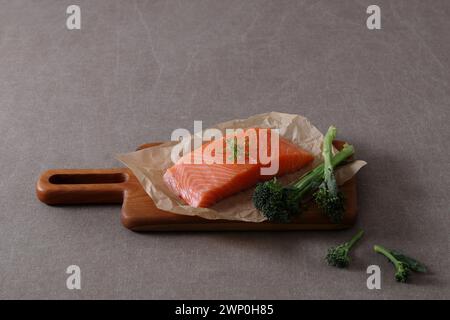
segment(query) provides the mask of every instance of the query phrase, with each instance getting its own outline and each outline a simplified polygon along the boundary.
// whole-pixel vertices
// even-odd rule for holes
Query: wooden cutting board
[[[39,200],[49,205],[100,204],[109,204],[113,203],[122,204],[121,221],[125,227],[134,231],[209,231],[234,230],[247,231],[318,230],[329,230],[344,229],[352,226],[355,222],[357,214],[356,179],[353,178],[340,187],[346,198],[346,212],[342,224],[332,224],[319,210],[313,203],[300,215],[290,223],[277,223],[267,222],[257,223],[220,220],[208,220],[203,218],[180,215],[158,209],[130,170],[126,168],[114,168],[112,169],[64,169],[48,170],[41,175],[36,186],[36,192]],[[158,142],[141,146],[138,150],[158,145]],[[344,143],[340,141],[334,141],[335,146],[340,149]]]

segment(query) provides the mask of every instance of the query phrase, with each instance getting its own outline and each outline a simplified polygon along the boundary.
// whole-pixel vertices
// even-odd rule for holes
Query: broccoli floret
[[[408,267],[405,263],[399,262],[397,265],[397,271],[396,269],[395,277],[396,281],[405,283],[407,280],[410,274],[410,271]]]
[[[292,210],[286,200],[286,192],[283,190],[285,189],[274,177],[274,179],[257,185],[253,195],[253,202],[255,207],[266,216],[267,219],[271,221],[285,222],[289,222]]]
[[[344,195],[339,191],[333,170],[332,159],[332,142],[336,135],[336,128],[332,125],[328,130],[328,131],[324,139],[322,152],[324,160],[324,178],[319,188],[314,194],[314,198],[317,204],[323,211],[328,218],[334,223],[341,223],[345,211],[344,204]]]
[[[394,266],[396,270],[395,277],[396,281],[406,283],[411,273],[411,271],[425,273],[427,268],[420,262],[397,251],[388,249],[378,245],[375,245],[374,248],[375,252],[379,253],[385,256]]]
[[[289,222],[292,216],[300,212],[301,206],[301,199],[307,194],[311,192],[320,186],[324,180],[324,164],[321,164],[303,176],[298,180],[284,187],[275,179],[258,184],[253,195],[253,202],[255,207],[270,221],[285,222]],[[330,161],[331,169],[344,161],[354,153],[354,148],[350,145],[345,145],[342,150],[337,153]],[[335,132],[329,130],[326,136],[326,140],[333,140]],[[330,200],[330,206],[337,202]],[[324,195],[323,202],[328,198]]]
[[[340,268],[345,268],[349,266],[350,260],[349,253],[351,249],[358,240],[363,236],[364,232],[361,230],[348,242],[339,245],[335,247],[329,248],[326,256],[326,260],[330,266],[334,266]]]
[[[314,195],[314,199],[319,207],[321,208],[327,217],[334,223],[338,223],[342,222],[345,210],[344,205],[344,197],[342,192],[333,193],[322,184],[318,191]]]

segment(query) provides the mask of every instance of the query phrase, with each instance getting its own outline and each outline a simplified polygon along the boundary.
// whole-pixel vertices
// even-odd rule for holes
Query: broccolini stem
[[[324,139],[323,144],[323,148],[322,153],[324,161],[324,181],[330,181],[333,173],[333,167],[331,163],[332,155],[332,141],[335,139],[337,130],[334,126],[330,126]],[[330,187],[334,187],[332,186],[327,186]]]
[[[298,189],[303,193],[309,191],[314,184],[313,182],[317,183],[316,188],[320,182],[323,178],[324,163],[318,166],[303,177],[298,181],[291,186]],[[349,157],[354,153],[354,149],[352,145],[344,145],[343,149],[336,154],[331,160],[331,166],[334,168]]]
[[[374,246],[374,251],[385,256],[388,259],[397,267],[399,262],[390,252],[389,250],[381,246],[377,245]]]
[[[353,247],[356,242],[360,240],[364,233],[364,232],[365,231],[361,230],[347,243],[347,245],[349,249]]]

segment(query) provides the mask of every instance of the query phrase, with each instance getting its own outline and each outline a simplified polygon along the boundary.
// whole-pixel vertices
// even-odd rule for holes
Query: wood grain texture
[[[342,224],[332,224],[312,202],[301,215],[297,217],[290,223],[277,223],[267,222],[257,223],[220,220],[213,220],[176,214],[158,209],[129,169],[125,168],[115,168],[111,169],[66,169],[48,170],[41,175],[36,186],[37,197],[44,203],[51,205],[93,204],[112,203],[122,203],[121,220],[125,227],[134,231],[217,231],[224,230],[272,231],[295,230],[333,230],[351,227],[356,222],[357,212],[356,179],[352,178],[341,187],[346,199],[346,212]],[[137,149],[147,148],[157,145],[157,143],[143,145]],[[344,143],[336,140],[335,146],[340,149]]]

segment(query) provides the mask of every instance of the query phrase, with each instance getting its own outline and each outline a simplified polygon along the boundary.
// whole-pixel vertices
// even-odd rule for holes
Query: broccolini
[[[257,185],[253,197],[254,206],[270,221],[289,222],[292,216],[300,212],[301,206],[300,202],[303,197],[317,189],[324,182],[324,170],[325,164],[321,164],[303,176],[298,180],[286,186],[284,186],[275,179]],[[327,164],[327,168],[333,168],[342,163],[354,153],[354,147],[347,144],[335,156],[331,158]],[[335,197],[334,193],[326,192],[319,199],[324,203],[329,203],[326,214],[329,216],[339,216],[342,212],[340,206],[336,212],[331,211],[331,205],[337,201],[327,197]],[[335,129],[332,129],[327,132],[324,141],[332,141],[335,135]]]
[[[379,253],[385,256],[394,266],[396,270],[395,277],[396,281],[406,283],[411,273],[411,271],[423,273],[426,273],[427,271],[426,267],[420,262],[397,251],[388,249],[378,245],[375,245],[374,248],[375,252]]]
[[[350,241],[328,249],[328,252],[326,256],[326,260],[330,266],[334,266],[340,268],[347,268],[351,260],[349,256],[349,252],[358,240],[363,236],[364,232],[363,230],[360,230]]]
[[[324,161],[324,177],[319,189],[314,194],[314,198],[317,204],[323,211],[328,218],[334,223],[341,223],[344,213],[344,195],[339,191],[333,170],[332,159],[332,142],[336,136],[336,128],[332,125],[328,130],[328,131],[324,139],[322,153]]]

